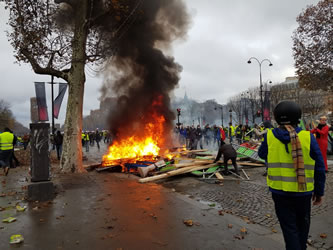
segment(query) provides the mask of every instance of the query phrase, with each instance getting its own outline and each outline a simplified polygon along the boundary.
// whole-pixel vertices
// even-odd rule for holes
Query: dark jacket
[[[54,138],[54,144],[57,145],[62,145],[63,141],[63,136],[62,135],[57,133]]]
[[[225,159],[235,158],[237,157],[237,153],[235,149],[233,148],[231,144],[229,144],[221,143],[218,153],[214,162],[218,161],[221,157],[222,153],[224,158]]]
[[[324,190],[326,177],[325,172],[325,166],[321,152],[316,140],[311,133],[310,152],[310,157],[315,161],[314,184],[314,191],[315,195],[320,196],[324,196]],[[272,130],[275,137],[279,140],[286,145],[286,151],[288,152],[287,146],[290,141],[289,131],[280,128],[276,128]],[[261,145],[258,152],[259,157],[267,161],[268,150],[267,139],[266,133],[264,136],[264,140]],[[299,196],[309,195],[313,192],[286,192],[279,190],[271,189],[269,190],[280,195]],[[298,134],[302,129],[298,127],[295,129]]]

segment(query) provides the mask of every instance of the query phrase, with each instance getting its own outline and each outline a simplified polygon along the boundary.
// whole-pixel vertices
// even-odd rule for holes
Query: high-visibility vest
[[[9,150],[13,149],[13,145],[14,135],[12,133],[8,132],[4,132],[0,134],[0,150]]]
[[[235,136],[235,128],[232,126],[230,126],[231,132],[231,136]]]
[[[81,134],[82,140],[84,140],[85,134],[83,133]]]
[[[315,162],[310,156],[310,149],[311,139],[309,131],[302,131],[298,133],[298,135],[301,145],[303,156],[305,173],[306,181],[306,191],[299,191],[296,173],[293,162],[292,153],[291,143],[287,144],[289,153],[286,152],[285,144],[284,144],[274,136],[272,130],[268,129],[267,132],[268,156],[267,157],[268,168],[267,181],[268,186],[273,189],[280,190],[288,192],[308,192],[314,190],[314,172]]]

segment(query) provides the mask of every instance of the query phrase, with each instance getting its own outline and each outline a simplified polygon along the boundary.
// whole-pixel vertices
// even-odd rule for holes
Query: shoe
[[[227,176],[232,174],[228,171],[223,171],[223,174]]]
[[[9,167],[5,167],[4,172],[5,176],[7,176],[9,172]]]

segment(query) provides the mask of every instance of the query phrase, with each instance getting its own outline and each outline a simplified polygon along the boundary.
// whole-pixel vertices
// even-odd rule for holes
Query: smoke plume
[[[171,49],[171,43],[177,39],[185,38],[189,22],[189,18],[185,6],[181,0],[147,0],[137,1],[130,7],[137,10],[129,17],[134,20],[124,29],[127,29],[118,42],[116,48],[116,52],[112,59],[109,63],[105,75],[105,80],[101,90],[102,98],[112,95],[117,95],[117,109],[113,110],[109,117],[110,131],[116,137],[125,137],[134,133],[138,134],[143,130],[142,126],[148,122],[156,122],[156,117],[164,116],[166,122],[166,131],[170,130],[172,126],[172,122],[175,118],[174,114],[170,109],[170,99],[169,95],[175,88],[178,84],[182,67],[177,63],[173,57],[167,54]]]

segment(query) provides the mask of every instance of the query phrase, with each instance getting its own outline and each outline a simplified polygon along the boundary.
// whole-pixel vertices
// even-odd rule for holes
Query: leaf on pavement
[[[193,226],[193,220],[183,220],[183,223],[187,226]]]
[[[326,233],[322,233],[321,232],[320,237],[324,239],[327,238],[327,234]]]
[[[231,228],[229,229],[233,228],[233,225],[232,224],[228,224],[228,228]]]

